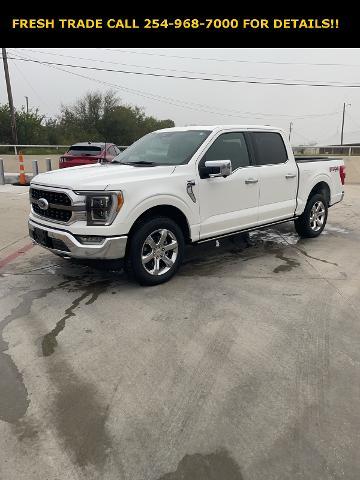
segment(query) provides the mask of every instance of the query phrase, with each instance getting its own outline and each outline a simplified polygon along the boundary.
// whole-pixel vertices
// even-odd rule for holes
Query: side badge
[[[187,180],[187,185],[186,189],[189,196],[194,203],[196,203],[196,198],[193,191],[193,186],[195,185],[195,181],[193,180],[189,180],[188,182]]]

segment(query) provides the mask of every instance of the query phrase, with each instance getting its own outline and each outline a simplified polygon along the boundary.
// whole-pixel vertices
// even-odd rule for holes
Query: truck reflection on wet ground
[[[294,230],[292,226],[286,225],[276,228],[245,233],[219,240],[217,244],[213,241],[196,246],[189,249],[182,268],[179,273],[186,276],[193,275],[218,275],[231,264],[240,261],[247,261],[264,256],[270,255],[274,255],[285,263],[280,265],[273,270],[274,273],[279,273],[284,271],[288,271],[301,265],[296,259],[291,257],[292,246],[297,246],[301,240]]]
[[[229,266],[238,262],[244,262],[270,255],[274,256],[282,262],[271,271],[276,274],[289,271],[301,265],[296,256],[300,254],[311,259],[336,266],[337,264],[326,259],[316,257],[307,253],[304,246],[314,241],[308,239],[302,240],[295,231],[293,225],[289,223],[280,225],[276,227],[240,234],[225,238],[187,247],[183,264],[178,274],[185,276],[207,275],[214,276],[222,274]],[[83,282],[85,278],[96,280],[104,279],[104,275],[109,279],[134,286],[127,279],[123,270],[123,261],[86,260],[55,258],[50,262],[51,257],[45,252],[30,259],[24,267],[18,266],[15,272],[4,272],[3,275],[11,274],[24,275],[22,274],[35,275],[50,274],[62,276]],[[340,234],[337,228],[329,226],[328,233],[326,229],[323,234]],[[345,235],[345,230],[340,233]]]

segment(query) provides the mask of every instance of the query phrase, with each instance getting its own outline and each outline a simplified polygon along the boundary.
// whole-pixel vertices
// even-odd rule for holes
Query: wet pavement
[[[359,294],[360,186],[350,185],[343,203],[330,209],[328,227],[318,239],[300,240],[290,223],[281,226],[187,249],[185,263],[172,282],[147,289],[127,280],[118,264],[85,263],[61,259],[38,247],[30,247],[26,234],[27,190],[9,190],[11,195],[0,194],[0,215],[6,227],[0,248],[0,465],[0,480],[24,479],[205,480],[360,479],[360,419],[359,412],[360,342]],[[17,213],[15,224],[6,203],[9,198]]]

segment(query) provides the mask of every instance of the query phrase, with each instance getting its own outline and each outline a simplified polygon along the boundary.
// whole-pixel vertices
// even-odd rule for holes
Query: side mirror
[[[200,168],[200,174],[201,178],[228,177],[232,172],[232,167],[231,160],[216,160],[212,161],[205,161],[205,166]]]

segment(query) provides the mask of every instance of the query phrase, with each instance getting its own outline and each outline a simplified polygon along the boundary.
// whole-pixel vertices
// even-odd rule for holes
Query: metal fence
[[[360,156],[360,145],[353,146],[294,146],[293,150],[296,155],[331,155],[350,156],[354,155],[356,156]],[[56,150],[67,148],[69,148],[69,145],[40,145],[20,144],[16,145],[12,144],[0,144],[0,148],[11,148],[14,150],[14,154],[17,155],[21,148],[48,148],[46,149],[52,148]],[[125,150],[129,146],[123,145],[116,145],[121,151]]]
[[[39,145],[19,144],[16,145],[12,144],[0,144],[0,148],[11,148],[14,150],[14,154],[17,155],[19,150],[21,150],[21,148],[53,148],[57,150],[60,148],[69,148],[69,145]]]
[[[294,146],[293,149],[295,155],[326,155],[349,156],[360,156],[360,145],[356,146],[316,146],[312,147],[308,146]]]
[[[12,148],[14,151],[14,153],[16,156],[21,149],[30,148],[48,148],[46,149],[52,148],[56,150],[63,149],[65,148],[68,149],[70,145],[40,145],[20,144],[15,145],[13,144],[0,144],[0,148]],[[117,147],[122,151],[124,150],[128,147],[124,145],[117,145]]]

